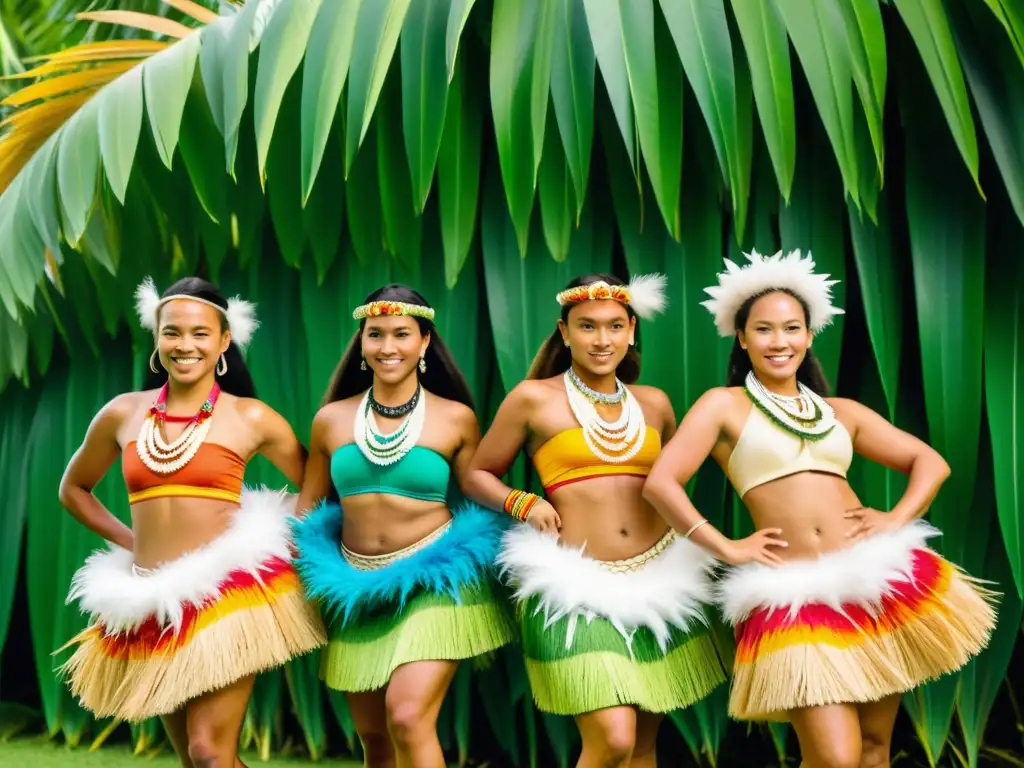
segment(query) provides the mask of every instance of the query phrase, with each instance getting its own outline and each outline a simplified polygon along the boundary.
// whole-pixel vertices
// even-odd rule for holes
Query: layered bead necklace
[[[363,398],[356,412],[354,427],[354,439],[359,449],[370,462],[380,466],[391,465],[401,460],[418,441],[425,421],[426,411],[426,401],[419,386],[410,400],[399,406],[392,407],[382,405],[374,399],[372,385]],[[398,428],[390,434],[380,433],[373,412],[389,417],[405,416]]]
[[[780,427],[793,434],[804,439],[815,440],[821,439],[828,435],[835,426],[836,422],[834,409],[819,395],[801,383],[797,382],[798,394],[794,396],[781,395],[768,390],[751,370],[745,378],[745,389],[752,402],[771,420]]]
[[[213,411],[220,392],[220,386],[215,382],[205,402],[197,413],[190,417],[177,417],[166,415],[166,404],[168,384],[164,384],[141,426],[136,445],[138,455],[143,464],[154,473],[163,475],[172,474],[188,464],[195,455],[206,437],[212,424]],[[166,422],[188,422],[181,434],[172,441],[165,440],[161,428]]]
[[[644,445],[646,426],[643,413],[637,400],[622,383],[616,378],[616,394],[600,393],[587,386],[570,366],[564,376],[564,383],[570,407],[577,421],[582,428],[585,441],[592,454],[607,463],[622,463],[634,457]],[[597,403],[606,405],[623,404],[620,418],[610,422],[601,417],[595,407]]]

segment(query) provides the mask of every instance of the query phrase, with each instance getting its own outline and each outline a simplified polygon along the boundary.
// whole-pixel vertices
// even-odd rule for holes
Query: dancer
[[[675,415],[666,394],[654,387],[637,385],[641,360],[633,345],[639,333],[637,317],[649,318],[664,307],[664,278],[660,275],[637,276],[628,284],[603,273],[575,278],[556,298],[562,312],[555,331],[539,350],[527,379],[508,393],[472,462],[467,492],[482,503],[528,524],[515,526],[505,537],[499,561],[516,590],[527,671],[536,705],[545,712],[575,716],[584,744],[578,766],[655,766],[655,740],[663,713],[690,706],[726,679],[702,605],[711,598],[710,568],[714,560],[695,545],[676,535],[641,497],[643,481],[664,442],[675,432]],[[525,445],[548,499],[509,487],[500,479]]]
[[[833,306],[829,276],[815,274],[812,258],[797,251],[768,257],[753,252],[743,269],[729,261],[704,306],[712,313],[721,336],[735,336],[726,386],[706,392],[688,413],[647,478],[644,494],[676,529],[690,531],[692,539],[731,566],[719,587],[724,614],[734,625],[738,645],[728,712],[736,719],[790,721],[796,730],[806,768],[889,765],[890,740],[902,693],[960,667],[985,647],[995,622],[994,596],[925,544],[939,532],[921,519],[951,471],[938,452],[855,401],[828,397],[824,376],[810,349],[812,341],[842,310]],[[724,537],[695,509],[682,488],[710,454],[722,467],[753,517],[757,533],[737,542]],[[854,452],[910,476],[904,496],[889,512],[865,508],[845,478]]]
[[[394,283],[372,292],[352,314],[360,323],[335,373],[323,406],[314,419],[308,468],[299,503],[300,511],[315,508],[296,526],[297,566],[310,598],[318,601],[328,624],[329,641],[320,672],[328,687],[345,692],[364,751],[365,765],[442,768],[445,764],[435,724],[459,661],[491,652],[510,641],[515,633],[510,614],[497,593],[493,564],[503,525],[492,513],[458,499],[459,486],[480,437],[469,387],[433,325],[434,311],[418,292]]]
[[[68,644],[78,646],[63,668],[73,692],[94,715],[136,722],[160,715],[183,767],[222,768],[238,765],[237,742],[255,675],[323,645],[325,638],[321,621],[304,597],[290,561],[288,521],[296,496],[243,488],[244,469],[251,456],[262,453],[297,487],[302,483],[305,453],[285,419],[256,399],[253,384],[239,351],[257,327],[253,306],[237,298],[226,300],[214,285],[188,276],[159,295],[148,277],[135,292],[141,325],[153,331],[156,346],[150,359],[153,388],[114,397],[94,418],[81,445],[69,463],[60,486],[60,501],[76,519],[111,543],[109,549],[93,553],[73,579],[68,601],[76,600],[93,619],[89,627]],[[131,527],[124,526],[91,492],[119,455],[131,506]]]

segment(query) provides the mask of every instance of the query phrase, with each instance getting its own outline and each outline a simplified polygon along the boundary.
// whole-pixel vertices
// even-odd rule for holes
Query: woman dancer
[[[60,501],[76,519],[111,543],[110,549],[94,553],[74,577],[68,601],[77,599],[94,621],[70,643],[78,646],[64,668],[72,691],[95,716],[138,721],[161,715],[183,767],[226,768],[239,765],[236,745],[255,675],[325,643],[321,620],[305,600],[290,561],[288,521],[295,495],[242,488],[248,458],[260,452],[299,487],[306,457],[291,428],[281,416],[255,398],[254,387],[237,346],[246,344],[257,325],[252,305],[236,298],[226,301],[216,287],[196,277],[179,280],[160,296],[148,277],[135,293],[141,325],[154,332],[155,348],[149,361],[155,388],[116,396],[97,414],[67,468],[60,486]],[[131,507],[130,529],[113,516],[91,492],[120,454]]]
[[[467,492],[480,502],[526,522],[507,533],[499,561],[515,585],[528,675],[536,704],[542,711],[575,716],[584,744],[578,766],[654,766],[657,730],[663,713],[689,706],[726,679],[701,605],[711,598],[709,571],[713,559],[672,530],[641,497],[642,482],[664,442],[675,432],[675,415],[666,394],[650,386],[637,386],[641,361],[633,345],[639,330],[636,317],[648,318],[664,307],[662,275],[637,276],[627,285],[607,274],[592,274],[574,279],[556,298],[562,312],[555,331],[539,351],[527,379],[508,393],[472,462]],[[500,479],[524,445],[531,456],[548,500],[510,488]]]
[[[722,336],[735,336],[726,387],[706,392],[691,409],[649,475],[643,493],[676,529],[691,531],[693,540],[732,566],[720,586],[725,616],[734,624],[738,643],[729,711],[737,719],[792,721],[807,768],[888,765],[890,740],[902,693],[963,665],[984,647],[996,620],[989,593],[925,545],[938,532],[921,519],[951,470],[937,452],[855,401],[828,397],[824,376],[810,349],[812,338],[843,311],[832,306],[830,280],[813,272],[814,262],[797,251],[766,258],[753,251],[744,269],[730,262],[705,302]],[[710,453],[723,468],[753,517],[757,532],[740,542],[727,539],[696,511],[682,488]],[[854,452],[910,476],[904,497],[888,512],[865,508],[845,478]]]
[[[320,671],[328,687],[345,692],[363,748],[366,766],[441,768],[445,765],[435,723],[459,661],[490,652],[512,640],[514,632],[509,613],[497,596],[492,568],[502,527],[493,514],[474,505],[453,503],[480,436],[469,388],[433,325],[434,309],[414,290],[394,283],[374,291],[352,315],[361,322],[334,375],[324,405],[313,421],[310,457],[298,508],[306,511],[326,496],[330,496],[296,526],[297,566],[310,597],[319,601],[329,625],[329,641]]]

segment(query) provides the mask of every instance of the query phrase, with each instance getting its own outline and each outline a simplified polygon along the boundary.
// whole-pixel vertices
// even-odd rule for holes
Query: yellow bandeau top
[[[562,431],[545,442],[534,452],[533,463],[546,493],[566,484],[600,476],[628,475],[646,477],[661,450],[661,434],[652,427],[646,426],[644,444],[634,457],[623,463],[607,463],[596,457],[586,444],[582,428],[574,428]]]
[[[804,439],[778,426],[756,406],[754,406],[729,459],[727,473],[740,498],[752,489],[773,480],[806,471],[816,471],[846,477],[853,455],[852,441],[849,433],[839,421],[825,437],[815,440]]]

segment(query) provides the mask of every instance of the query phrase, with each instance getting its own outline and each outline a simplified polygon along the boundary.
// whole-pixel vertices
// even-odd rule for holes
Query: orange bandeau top
[[[545,442],[534,453],[533,462],[545,492],[549,493],[566,484],[596,477],[621,475],[646,477],[661,450],[661,437],[659,432],[651,426],[646,426],[644,444],[634,457],[623,463],[607,463],[598,458],[586,444],[582,428],[575,428],[562,431]]]
[[[147,467],[139,457],[134,440],[125,446],[122,456],[122,472],[129,494],[129,504],[165,497],[186,497],[214,499],[239,502],[246,463],[238,454],[222,445],[204,442],[190,461],[174,473],[163,475],[157,474]]]

